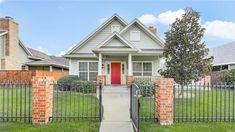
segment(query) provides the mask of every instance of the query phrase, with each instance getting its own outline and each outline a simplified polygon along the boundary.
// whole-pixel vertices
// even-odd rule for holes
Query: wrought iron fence
[[[140,120],[140,115],[139,111],[140,113],[139,108],[140,108],[139,95],[140,94],[139,87],[138,88],[137,84],[133,83],[131,84],[130,93],[130,119],[131,117],[133,127],[135,132],[139,132]]]
[[[177,122],[194,122],[201,121],[199,122],[207,121],[205,122],[212,121],[235,121],[235,84],[228,84],[223,83],[219,84],[212,85],[200,84],[184,84],[180,85],[176,84],[174,87],[174,121]]]
[[[32,104],[31,97],[31,83],[28,81],[4,81],[0,82],[0,121],[7,122],[13,121],[14,122],[31,122],[31,108]]]
[[[97,92],[97,87],[95,83],[85,83],[69,84],[64,83],[60,84],[55,84],[54,87],[53,108],[53,116],[51,117],[53,121],[60,121],[85,119],[88,120],[101,120],[103,108],[102,107],[102,93],[101,91],[102,85],[100,82],[99,87],[99,92]]]
[[[155,117],[156,110],[155,103],[156,99],[155,92],[156,84],[152,82],[151,77],[144,78],[140,78],[140,77],[135,79],[135,83],[138,85],[140,92],[141,97],[140,98],[140,119],[144,121],[155,121],[156,119],[156,115]]]

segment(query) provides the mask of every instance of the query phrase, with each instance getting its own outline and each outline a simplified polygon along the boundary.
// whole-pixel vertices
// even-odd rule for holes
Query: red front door
[[[120,84],[121,82],[121,70],[120,72],[121,68],[121,64],[119,63],[111,63],[111,84]]]

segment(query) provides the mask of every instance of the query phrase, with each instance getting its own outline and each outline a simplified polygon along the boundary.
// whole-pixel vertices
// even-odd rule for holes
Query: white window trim
[[[130,31],[130,41],[140,41],[141,40],[140,31],[132,30],[134,31]],[[133,33],[138,33],[139,35],[139,39],[133,39],[132,34]]]
[[[144,73],[143,68],[143,63],[151,63],[152,65],[151,77],[153,74],[153,61],[132,61],[132,66],[133,66],[133,63],[138,62],[136,63],[141,63],[142,65],[141,76],[139,77],[144,77],[143,74]],[[134,68],[132,67],[133,71],[133,73],[136,72],[140,72],[138,71],[134,71]]]
[[[113,24],[112,26],[111,24],[111,33],[115,32],[114,30],[113,32],[113,27],[119,27],[119,31],[118,32],[120,31],[121,26],[117,24]]]
[[[97,62],[98,64],[98,61],[77,61],[77,70],[78,74],[77,72],[78,76],[79,77],[80,77],[79,74],[80,70],[79,72],[79,62],[87,62],[88,64],[88,71],[86,71],[88,73],[88,80],[86,81],[90,81],[89,73],[92,72],[98,72],[98,70],[96,71],[90,71],[89,68],[89,63],[92,62]],[[85,72],[85,71],[81,71],[81,72]]]

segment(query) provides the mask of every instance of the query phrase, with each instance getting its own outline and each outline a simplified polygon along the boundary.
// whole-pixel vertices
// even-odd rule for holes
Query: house
[[[13,18],[9,17],[4,17],[6,18],[0,18],[0,70],[34,70],[55,71],[68,71],[69,65],[69,61],[66,59],[61,57],[51,56],[48,55],[42,52],[35,50],[36,49],[27,48],[23,42],[19,37],[19,25]]]
[[[213,69],[211,70],[216,71],[226,70],[235,69],[235,41],[233,42],[231,42],[217,47],[213,48],[210,49],[209,56],[213,56],[214,57],[213,64]]]
[[[155,76],[159,75],[158,71],[160,68],[160,60],[162,56],[164,47],[164,42],[156,35],[157,29],[154,27],[147,27],[137,19],[134,19],[132,22],[128,23],[124,20],[117,14],[115,14],[104,22],[93,32],[69,51],[64,57],[68,58],[70,60],[69,75],[78,75],[80,79],[92,81],[101,80],[107,85],[116,84],[129,85],[134,77],[148,77]]]

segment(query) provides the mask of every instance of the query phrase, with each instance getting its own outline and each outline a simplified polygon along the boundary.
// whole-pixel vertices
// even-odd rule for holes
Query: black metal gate
[[[81,120],[97,120],[101,121],[102,119],[103,108],[102,103],[102,83],[99,83],[98,88],[95,83],[90,82],[86,82],[82,83],[83,82],[77,82],[79,83],[69,84],[64,83],[62,84],[55,84],[54,87],[53,109],[53,116],[51,117],[52,121],[60,121]]]
[[[139,127],[140,121],[140,115],[139,110],[140,106],[139,97],[139,92],[140,94],[139,87],[136,85],[138,84],[132,83],[130,90],[130,116],[134,130],[135,132],[139,132],[140,131]]]

